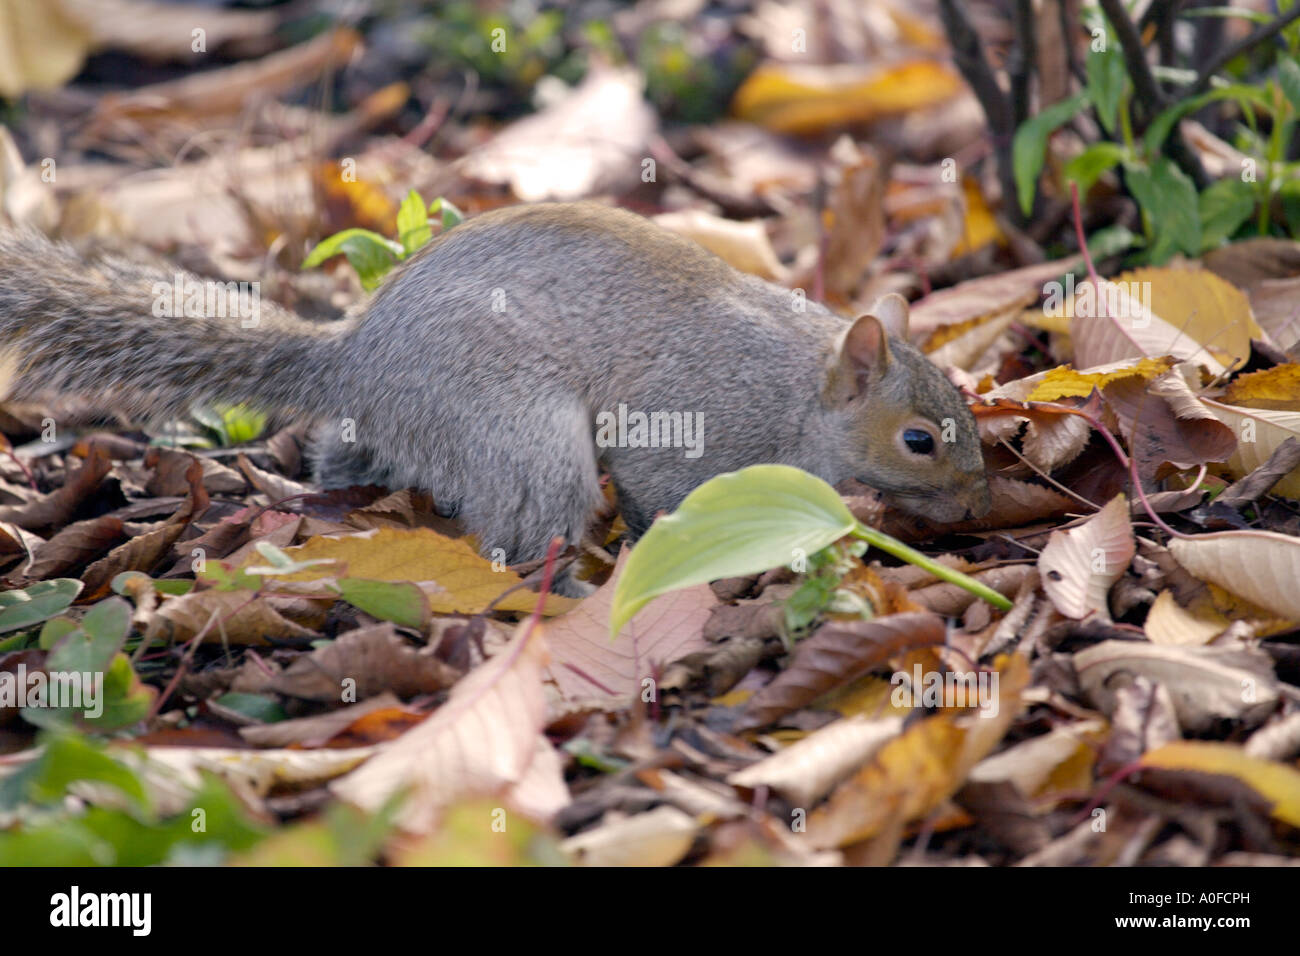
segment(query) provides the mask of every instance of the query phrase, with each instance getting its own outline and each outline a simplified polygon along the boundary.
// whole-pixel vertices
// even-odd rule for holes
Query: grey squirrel
[[[739,272],[699,246],[629,212],[591,203],[516,206],[477,216],[442,235],[395,269],[356,316],[334,323],[311,323],[267,301],[251,329],[237,318],[155,316],[156,284],[174,277],[121,259],[86,262],[69,247],[27,230],[0,231],[0,397],[27,398],[68,391],[105,395],[129,411],[149,416],[181,414],[194,403],[238,400],[283,409],[315,420],[315,477],[326,488],[371,484],[428,490],[443,513],[458,516],[488,554],[502,548],[509,564],[540,558],[555,534],[576,543],[602,501],[599,472],[609,473],[633,538],[710,476],[763,462],[796,465],[834,484],[852,477],[880,490],[905,510],[944,522],[985,515],[991,502],[975,422],[959,393],[924,355],[906,343],[907,305],[898,295],[885,296],[870,313],[850,323],[813,301],[797,312],[790,291]],[[633,427],[659,411],[649,428],[673,445],[680,411],[696,447],[654,447]]]

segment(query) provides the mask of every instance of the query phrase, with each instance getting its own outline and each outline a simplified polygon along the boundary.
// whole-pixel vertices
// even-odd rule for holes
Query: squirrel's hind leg
[[[590,413],[577,401],[548,395],[509,420],[498,420],[491,437],[468,443],[475,450],[459,513],[468,530],[478,536],[484,556],[502,556],[509,565],[544,558],[553,537],[562,536],[566,545],[578,544],[602,501]]]
[[[325,489],[340,489],[355,486],[377,485],[384,487],[392,487],[391,470],[378,462],[372,451],[357,443],[344,441],[334,430],[321,427],[314,432],[308,452],[314,480]]]

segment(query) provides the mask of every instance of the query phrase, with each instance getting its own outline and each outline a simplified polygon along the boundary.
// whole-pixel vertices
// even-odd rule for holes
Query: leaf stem
[[[1011,601],[993,589],[969,576],[935,561],[926,555],[908,546],[889,535],[858,522],[851,532],[852,535],[885,552],[919,567],[940,579],[958,586],[1002,611],[1010,610],[1013,605]]]

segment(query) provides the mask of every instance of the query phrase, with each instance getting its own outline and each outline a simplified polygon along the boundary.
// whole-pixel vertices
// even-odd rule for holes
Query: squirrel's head
[[[944,523],[983,516],[990,510],[990,497],[975,419],[958,391],[925,355],[906,343],[908,307],[903,297],[892,293],[879,300],[869,313],[855,320],[838,341],[823,395],[824,402],[848,415],[846,462],[853,477],[881,491],[902,509]]]

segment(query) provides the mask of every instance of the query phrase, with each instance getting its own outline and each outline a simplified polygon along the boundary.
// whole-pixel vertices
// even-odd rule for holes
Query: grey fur
[[[833,483],[854,476],[894,494],[903,506],[944,518],[988,509],[975,422],[953,387],[919,352],[893,340],[889,368],[853,400],[829,400],[828,385],[848,323],[814,302],[797,314],[788,291],[735,271],[699,247],[630,213],[593,204],[543,205],[510,208],[475,218],[439,238],[395,271],[376,292],[361,319],[316,326],[266,302],[259,328],[242,330],[237,319],[155,319],[151,283],[171,280],[122,261],[83,262],[72,249],[27,231],[0,233],[0,346],[17,349],[19,368],[9,393],[20,398],[67,390],[103,394],[141,414],[173,414],[200,400],[246,400],[296,411],[317,421],[315,475],[327,488],[367,483],[428,489],[443,512],[457,514],[488,552],[501,547],[511,563],[541,557],[554,534],[577,541],[600,500],[599,469],[609,471],[634,534],[710,476],[761,462],[796,464]],[[691,460],[678,448],[595,447],[595,416],[623,404],[634,410],[699,413],[704,425],[704,454]],[[955,420],[958,438],[940,463],[900,463],[890,435],[879,435],[887,412]],[[348,419],[355,423],[355,442],[343,441]]]

